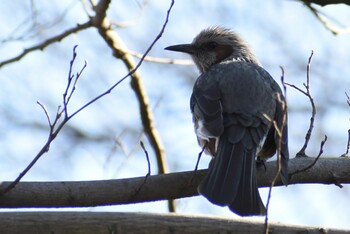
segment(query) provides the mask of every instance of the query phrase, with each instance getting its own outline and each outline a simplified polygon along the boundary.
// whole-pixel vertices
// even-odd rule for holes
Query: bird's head
[[[189,54],[200,71],[202,73],[208,70],[212,66],[223,61],[230,60],[235,60],[255,63],[260,64],[258,60],[255,56],[250,50],[247,44],[235,33],[227,28],[217,26],[208,28],[202,31],[196,36],[191,44],[183,44],[170,46],[165,48],[167,50],[182,52]]]

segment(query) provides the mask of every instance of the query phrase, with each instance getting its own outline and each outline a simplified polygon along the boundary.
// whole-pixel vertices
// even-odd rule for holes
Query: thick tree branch
[[[309,4],[313,3],[318,5],[323,6],[334,4],[343,4],[350,5],[350,1],[348,0],[301,0],[299,1],[303,2],[307,4]]]
[[[203,234],[220,233],[234,233],[238,234],[255,233],[263,233],[264,227],[263,222],[255,222],[247,220],[238,220],[206,216],[202,216],[167,214],[133,213],[109,212],[5,212],[0,214],[0,227],[1,233],[7,234],[8,233],[14,234],[21,233],[32,234],[63,233],[86,234],[107,233],[140,234],[138,233],[146,234],[161,233],[165,234],[170,233],[192,234],[199,233]],[[301,233],[316,234],[323,233],[344,234],[349,232],[345,230],[320,228],[321,227],[311,227],[284,225],[271,222],[270,227],[271,233],[283,233],[288,234]]]
[[[112,30],[112,25],[110,21],[104,16],[106,16],[105,12],[108,7],[108,0],[101,0],[97,6],[95,7],[96,15],[93,20],[95,26],[98,30],[101,36],[112,50],[115,57],[122,60],[125,65],[129,71],[134,71],[130,74],[132,78],[131,81],[131,85],[135,93],[139,103],[140,107],[140,112],[143,125],[146,134],[154,150],[157,157],[158,167],[160,173],[167,173],[168,171],[166,160],[165,151],[162,143],[160,139],[158,131],[156,130],[153,115],[148,102],[148,98],[139,74],[135,69],[136,66],[132,57],[128,52],[129,51],[124,43],[115,30]]]
[[[125,65],[130,72],[131,80],[131,87],[133,88],[139,104],[141,118],[144,130],[156,154],[159,173],[168,173],[169,171],[164,147],[162,143],[158,132],[156,128],[154,118],[149,103],[145,88],[143,86],[141,77],[136,70],[139,65],[135,65],[133,58],[128,52],[128,49],[115,30],[112,30],[112,24],[105,15],[109,5],[110,0],[101,0],[95,7],[96,16],[92,20],[94,25],[98,30],[98,32],[112,50],[115,57],[122,60]],[[152,47],[162,35],[167,24],[170,12],[175,1],[172,1],[167,13],[166,19],[160,33],[149,48],[142,58],[142,61]],[[169,211],[175,211],[175,204],[173,201],[169,201]]]
[[[0,198],[0,208],[49,207],[88,207],[109,205],[137,203],[151,201],[174,199],[198,195],[196,187],[208,171],[200,170],[195,173],[191,172],[183,172],[151,176],[146,179],[143,177],[113,180],[90,181],[74,182],[21,182],[13,189]],[[350,183],[350,159],[346,157],[340,157],[338,158],[320,158],[316,164],[310,169],[294,175],[290,180],[289,185],[309,183],[332,184]],[[259,187],[269,187],[276,174],[276,161],[266,163],[266,172],[264,167],[259,167],[257,173],[258,183]],[[303,168],[313,162],[315,158],[293,158],[289,164],[289,171],[292,173]],[[282,182],[279,178],[274,186],[283,186]],[[7,186],[10,182],[3,182],[0,187],[2,189]]]

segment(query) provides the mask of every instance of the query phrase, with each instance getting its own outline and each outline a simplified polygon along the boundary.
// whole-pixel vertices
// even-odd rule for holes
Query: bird
[[[259,216],[266,215],[266,209],[258,191],[256,173],[257,159],[264,161],[277,153],[279,154],[280,176],[282,182],[286,185],[288,184],[288,163],[289,157],[286,100],[279,85],[263,67],[246,42],[235,32],[228,28],[221,26],[212,26],[203,30],[193,39],[192,43],[169,46],[164,49],[189,54],[200,72],[200,76],[196,79],[190,100],[190,107],[193,118],[194,128],[199,145],[212,157],[207,174],[197,188],[199,194],[203,195],[212,203],[223,207],[227,206],[234,213],[240,216]]]

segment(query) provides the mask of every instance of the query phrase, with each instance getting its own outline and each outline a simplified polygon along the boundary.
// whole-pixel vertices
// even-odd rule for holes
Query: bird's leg
[[[195,176],[196,176],[196,171],[197,173],[199,163],[202,155],[206,147],[208,142],[206,142],[203,146],[201,151],[199,152],[197,160],[195,167],[194,172],[189,182],[189,184],[192,184],[192,182]]]
[[[259,167],[263,166],[266,173],[267,168],[266,167],[266,160],[259,156],[258,156],[256,160],[256,166]]]
[[[208,143],[207,141],[202,148],[203,149],[199,152],[197,160],[194,171],[196,173],[197,172],[199,163],[202,155]]]

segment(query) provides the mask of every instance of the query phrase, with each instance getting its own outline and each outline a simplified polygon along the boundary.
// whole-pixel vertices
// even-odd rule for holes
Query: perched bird
[[[278,148],[281,156],[281,179],[286,186],[288,182],[288,161],[289,157],[287,137],[286,104],[280,88],[276,82],[262,66],[247,44],[235,33],[227,28],[216,26],[203,30],[196,36],[191,44],[185,44],[170,46],[164,49],[189,54],[198,68],[201,74],[195,82],[190,102],[190,106],[193,117],[195,131],[199,144],[214,158],[209,166],[209,172],[198,187],[198,192],[211,202],[220,206],[228,206],[231,211],[241,216],[264,215],[266,210],[258,191],[256,179],[256,156],[266,159],[273,156]]]

